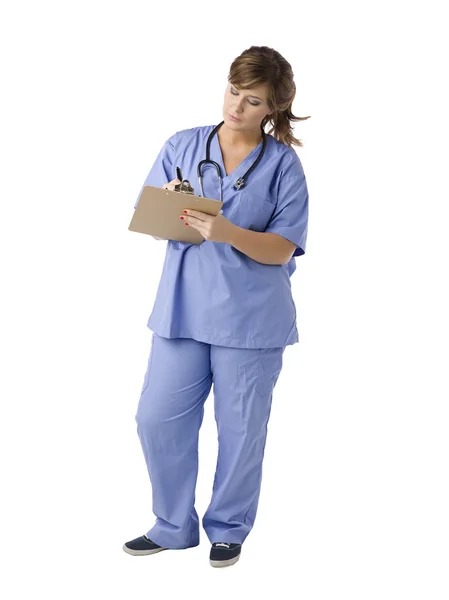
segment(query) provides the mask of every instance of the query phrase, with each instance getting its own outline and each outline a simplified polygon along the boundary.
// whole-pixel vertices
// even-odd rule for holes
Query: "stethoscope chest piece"
[[[234,184],[234,188],[237,190],[240,190],[245,184],[244,178],[242,177],[238,179],[237,180]]]

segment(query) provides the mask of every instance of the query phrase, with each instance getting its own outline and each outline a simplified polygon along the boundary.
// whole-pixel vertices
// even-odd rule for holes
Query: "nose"
[[[238,100],[235,106],[235,111],[236,113],[240,113],[243,112],[243,100]]]

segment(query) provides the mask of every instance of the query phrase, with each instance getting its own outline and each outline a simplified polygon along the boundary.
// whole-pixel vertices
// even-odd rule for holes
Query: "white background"
[[[448,387],[448,163],[447,30],[440,2],[338,2],[246,3],[90,2],[4,2],[0,14],[1,86],[1,446],[2,468],[1,551],[3,598],[193,598],[414,599],[447,600],[449,592]],[[229,66],[250,45],[268,45],[280,51],[293,67],[298,91],[293,113],[312,118],[297,125],[294,133],[305,142],[298,150],[308,181],[310,204],[308,245],[292,279],[301,343],[288,348],[273,401],[258,517],[237,566],[219,571],[208,566],[209,543],[203,531],[199,548],[136,558],[123,553],[121,544],[147,531],[153,522],[150,485],[134,421],[152,334],[146,327],[162,267],[166,244],[127,230],[139,190],[163,142],[177,130],[219,122]],[[216,433],[210,396],[201,433],[197,509],[201,518],[210,498],[216,454]]]

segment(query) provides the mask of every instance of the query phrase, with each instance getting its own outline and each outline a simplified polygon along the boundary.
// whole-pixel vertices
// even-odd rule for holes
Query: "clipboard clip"
[[[179,167],[176,168],[177,173],[177,177],[181,182],[180,184],[176,184],[174,188],[174,191],[182,193],[194,195],[194,189],[191,185],[189,180],[185,179],[183,179],[181,171]]]
[[[187,194],[191,194],[194,195],[194,190],[190,184],[189,180],[182,180],[181,184],[179,184],[175,185],[174,190],[174,191]]]

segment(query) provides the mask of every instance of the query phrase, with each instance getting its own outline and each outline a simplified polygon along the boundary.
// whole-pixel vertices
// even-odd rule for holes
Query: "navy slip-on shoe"
[[[233,565],[239,560],[241,553],[241,544],[218,542],[212,544],[210,555],[210,563],[212,567],[225,567]]]
[[[133,555],[149,555],[157,553],[167,549],[162,547],[161,547],[156,544],[145,535],[139,537],[124,544],[123,549],[126,553]]]

